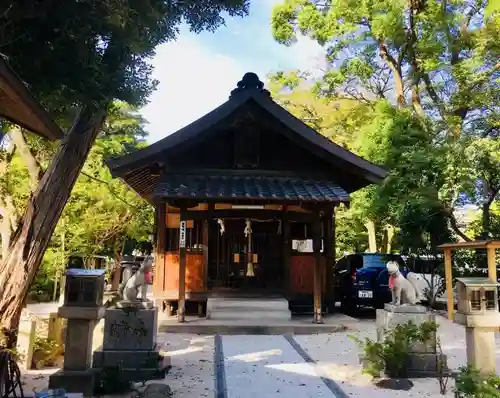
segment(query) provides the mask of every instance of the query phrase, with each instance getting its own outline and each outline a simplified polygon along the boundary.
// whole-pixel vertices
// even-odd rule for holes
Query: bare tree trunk
[[[42,176],[42,170],[36,158],[32,152],[30,148],[26,142],[23,134],[20,128],[14,128],[9,131],[9,134],[23,162],[26,166],[29,174],[32,187],[31,187],[33,191],[37,186]]]
[[[12,233],[17,224],[16,211],[12,199],[5,188],[0,196],[0,215],[2,219],[0,223],[1,249],[2,259],[4,259],[8,251],[10,244]],[[2,155],[2,159],[0,162],[0,176],[2,176],[7,172],[9,164],[14,154],[15,146],[11,145]]]
[[[375,225],[373,221],[372,220],[368,220],[364,223],[368,233],[369,247],[369,251],[373,253],[377,252],[376,235]]]
[[[8,346],[14,346],[17,339],[17,330],[24,301],[54,230],[95,139],[105,120],[107,107],[103,105],[94,111],[86,106],[79,114],[69,134],[65,137],[48,169],[43,176],[36,190],[30,198],[18,227],[14,235],[6,257],[2,261],[0,268],[0,321],[3,331],[8,338]]]

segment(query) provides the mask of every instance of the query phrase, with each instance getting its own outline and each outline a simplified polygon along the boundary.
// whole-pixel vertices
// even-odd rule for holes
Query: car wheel
[[[354,314],[356,313],[358,308],[357,304],[352,302],[352,300],[348,300],[345,298],[344,297],[341,301],[341,311],[346,314]]]

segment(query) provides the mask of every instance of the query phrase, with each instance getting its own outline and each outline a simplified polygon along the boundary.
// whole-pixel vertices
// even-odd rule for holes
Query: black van
[[[336,262],[334,269],[334,292],[337,302],[341,302],[341,309],[345,312],[352,312],[356,310],[360,307],[366,307],[383,308],[384,304],[391,302],[391,293],[389,289],[388,282],[389,278],[386,265],[390,261],[394,261],[398,263],[402,274],[406,276],[408,270],[404,261],[401,256],[396,254],[376,253],[357,253],[344,256]]]

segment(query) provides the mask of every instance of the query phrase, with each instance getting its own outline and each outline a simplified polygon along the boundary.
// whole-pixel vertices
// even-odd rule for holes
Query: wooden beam
[[[324,244],[324,248],[326,260],[326,290],[325,295],[327,302],[328,308],[328,312],[331,313],[333,312],[333,308],[335,304],[333,292],[333,269],[334,263],[333,246],[334,242],[333,233],[333,209],[326,212],[323,220],[324,230],[323,238]]]
[[[251,209],[226,209],[224,210],[214,210],[210,212],[200,211],[186,211],[185,214],[187,220],[199,220],[219,218],[224,219],[224,218],[255,219],[260,219],[264,220],[273,219],[280,220],[283,215],[282,211]],[[313,214],[288,212],[288,217],[289,221],[308,222],[312,222],[314,217]]]
[[[314,311],[313,323],[319,324],[323,323],[322,314],[322,280],[321,257],[321,221],[318,213],[313,222],[313,248],[315,260],[314,267],[313,293]]]
[[[166,212],[167,206],[165,202],[160,202],[155,205],[156,213],[156,218],[155,223],[156,223],[155,266],[155,274],[153,284],[153,293],[156,295],[161,295],[165,286],[165,260],[164,256],[166,244]]]
[[[289,218],[289,214],[285,206],[283,213],[282,220],[281,219],[282,227],[282,252],[283,270],[283,274],[284,282],[283,287],[285,290],[287,298],[291,292],[291,251],[292,247],[291,236],[291,231]]]
[[[179,272],[178,295],[178,309],[177,314],[179,323],[185,322],[185,308],[186,286],[185,280],[186,278],[186,264],[187,260],[186,243],[187,228],[186,221],[186,212],[185,208],[181,208],[181,214],[180,212],[181,221],[179,239]]]
[[[454,315],[454,299],[453,290],[452,259],[452,248],[445,248],[444,251],[445,275],[445,281],[447,293],[447,305],[448,319],[453,321]]]
[[[487,250],[487,255],[488,275],[489,279],[496,282],[497,280],[496,258],[496,248],[494,247],[488,247]]]

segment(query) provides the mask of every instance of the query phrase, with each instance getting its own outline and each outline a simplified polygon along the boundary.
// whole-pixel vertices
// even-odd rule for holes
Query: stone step
[[[226,309],[238,311],[244,311],[248,310],[257,311],[288,311],[289,309],[288,301],[285,299],[245,299],[233,298],[229,299],[221,298],[208,298],[207,308],[211,309],[224,310]]]
[[[284,299],[259,299],[217,298],[209,298],[207,305],[207,318],[214,320],[251,320],[255,321],[259,320],[286,321],[291,319],[291,313],[288,307],[288,301]]]
[[[268,313],[260,311],[247,311],[243,312],[225,311],[216,311],[209,312],[207,318],[214,320],[268,320],[283,321],[287,321],[291,319],[291,313],[288,311],[273,311],[272,313]]]

